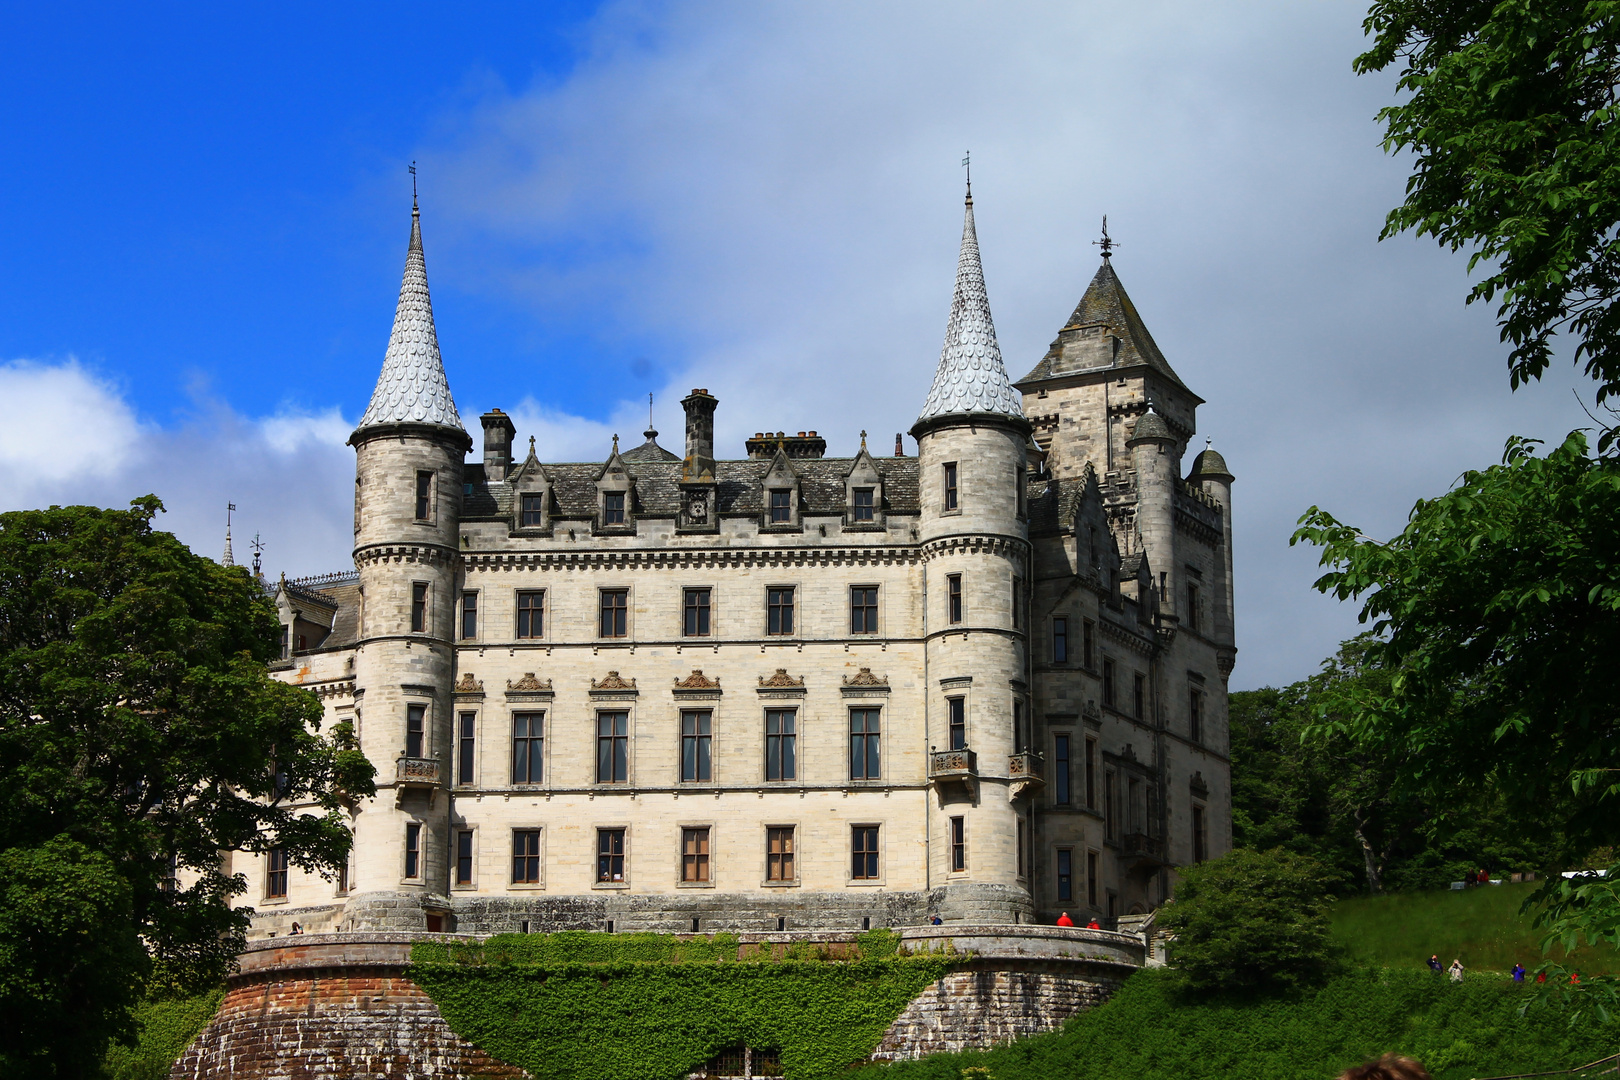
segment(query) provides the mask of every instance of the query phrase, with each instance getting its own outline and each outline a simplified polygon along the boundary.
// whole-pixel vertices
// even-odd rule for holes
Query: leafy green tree
[[[1330,873],[1316,860],[1279,849],[1265,851],[1237,848],[1221,858],[1181,869],[1173,903],[1162,909],[1157,924],[1174,935],[1168,960],[1184,990],[1244,992],[1305,989],[1322,984],[1339,969],[1338,953],[1331,939],[1328,915],[1332,882]]]
[[[109,1038],[128,1035],[121,1019],[149,974],[183,987],[216,982],[239,950],[251,911],[228,906],[247,886],[221,853],[283,848],[292,864],[323,873],[342,865],[350,845],[344,802],[373,793],[372,770],[345,727],[320,735],[321,706],[311,693],[270,680],[265,666],[276,650],[276,616],[261,587],[243,569],[220,567],[151,525],[162,504],[149,495],[122,511],[77,507],[0,514],[0,889],[8,908],[0,918],[0,1074],[77,1075],[74,1063],[99,1056]],[[37,1011],[66,995],[74,1001],[73,1023],[42,1024]],[[52,893],[60,895],[61,909],[45,918]]]
[[[1568,332],[1576,341],[1576,359],[1597,382],[1599,402],[1620,390],[1620,115],[1615,96],[1620,80],[1620,4],[1610,0],[1376,0],[1364,24],[1373,45],[1354,62],[1359,73],[1382,70],[1398,63],[1404,100],[1381,111],[1387,150],[1411,153],[1414,163],[1404,204],[1389,213],[1383,235],[1411,230],[1472,254],[1470,267],[1487,266],[1490,272],[1474,286],[1468,300],[1497,300],[1502,339],[1508,343],[1512,386],[1539,377],[1549,364],[1555,334]]]

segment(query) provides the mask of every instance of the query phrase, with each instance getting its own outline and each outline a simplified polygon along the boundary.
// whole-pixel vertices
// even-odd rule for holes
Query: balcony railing
[[[418,786],[431,787],[438,786],[440,779],[440,765],[436,759],[401,757],[396,762],[396,783],[401,786]]]
[[[931,753],[929,775],[932,780],[974,779],[978,776],[976,755],[972,750],[965,748],[942,751],[935,750]]]
[[[1121,838],[1121,855],[1128,859],[1162,860],[1164,847],[1162,839],[1140,832],[1126,832]]]
[[[1043,766],[1041,758],[1032,751],[1023,751],[1009,756],[1008,773],[1012,779],[1041,779]]]

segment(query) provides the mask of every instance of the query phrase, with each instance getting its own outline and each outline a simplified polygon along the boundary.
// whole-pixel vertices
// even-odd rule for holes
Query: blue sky
[[[1554,438],[1586,421],[1571,390],[1591,394],[1567,366],[1514,395],[1489,310],[1465,307],[1466,259],[1412,238],[1377,241],[1383,214],[1400,200],[1406,165],[1382,153],[1374,113],[1394,98],[1393,79],[1352,75],[1365,5],[1354,0],[1060,0],[762,3],[739,0],[605,3],[129,8],[7,3],[0,58],[0,508],[78,501],[114,506],[154,490],[170,510],[163,523],[204,553],[220,551],[225,503],[238,504],[236,539],[262,534],[270,574],[335,570],[348,563],[353,457],[343,442],[369,397],[388,336],[409,229],[409,162],[419,162],[427,263],[447,375],[464,418],[502,406],[549,460],[603,460],[614,433],[637,441],[651,391],[665,446],[679,443],[679,396],[696,385],[717,394],[720,452],[738,455],[753,430],[818,428],[834,454],[852,453],[864,428],[881,447],[914,420],[939,354],[960,232],[962,151],[972,149],[979,235],[998,336],[1015,378],[1037,362],[1095,270],[1097,220],[1108,213],[1121,277],[1172,366],[1205,401],[1198,423],[1234,469],[1239,657],[1233,688],[1303,678],[1355,627],[1354,610],[1314,594],[1315,558],[1286,542],[1298,515],[1317,503],[1376,536],[1397,532],[1414,500],[1497,458],[1509,434]]]

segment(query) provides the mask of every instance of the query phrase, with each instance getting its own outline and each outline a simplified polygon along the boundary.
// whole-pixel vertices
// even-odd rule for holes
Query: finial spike
[[[970,204],[972,200],[971,187],[971,152],[967,150],[963,159],[962,164],[966,171],[966,199]]]
[[[235,566],[232,544],[231,515],[236,509],[235,503],[227,503],[227,524],[223,556],[221,561],[224,566],[231,567]]]
[[[1092,243],[1100,247],[1102,256],[1106,260],[1110,260],[1113,248],[1121,246],[1110,238],[1107,228],[1107,217],[1103,214],[1102,223],[1102,232],[1101,239]]]
[[[418,211],[417,172],[417,166],[414,159],[408,168],[410,174],[412,179],[413,197],[413,212]]]

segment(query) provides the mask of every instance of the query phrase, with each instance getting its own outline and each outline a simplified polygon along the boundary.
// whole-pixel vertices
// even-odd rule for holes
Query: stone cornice
[[[769,567],[815,565],[888,565],[917,563],[921,556],[918,545],[889,545],[866,547],[806,547],[713,549],[665,549],[649,550],[491,553],[459,552],[467,571],[566,571]]]
[[[921,544],[922,558],[925,562],[947,555],[976,554],[1021,557],[1027,556],[1031,546],[1026,539],[1006,536],[979,534],[958,534],[931,539]]]
[[[1145,655],[1151,655],[1156,651],[1157,645],[1151,630],[1136,632],[1108,619],[1100,619],[1097,625],[1106,637]]]
[[[422,543],[412,544],[372,544],[356,548],[353,556],[357,568],[371,563],[400,562],[423,563],[434,565],[444,565],[453,562],[459,555],[453,548],[442,545]]]

